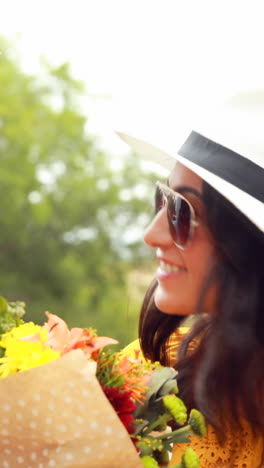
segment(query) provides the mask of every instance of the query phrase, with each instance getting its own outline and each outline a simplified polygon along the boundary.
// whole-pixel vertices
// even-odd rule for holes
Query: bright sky
[[[5,0],[0,3],[0,31],[4,36],[13,37],[19,33],[18,44],[24,68],[29,71],[37,70],[40,55],[45,55],[51,63],[59,64],[70,60],[74,76],[86,82],[88,93],[102,97],[85,101],[86,110],[90,120],[91,129],[104,138],[105,145],[111,149],[124,150],[125,146],[113,133],[114,129],[126,129],[150,136],[158,133],[162,136],[168,134],[168,130],[177,129],[194,114],[205,115],[207,107],[233,93],[242,90],[263,87],[264,79],[263,44],[263,0],[109,0]]]

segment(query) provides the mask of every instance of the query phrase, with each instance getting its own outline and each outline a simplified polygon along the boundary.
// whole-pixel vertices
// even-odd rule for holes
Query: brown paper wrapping
[[[57,360],[33,369],[13,375],[0,381],[0,468],[100,468],[142,468],[142,464],[126,430],[107,399],[91,369],[91,363],[85,359],[81,350],[75,350]]]

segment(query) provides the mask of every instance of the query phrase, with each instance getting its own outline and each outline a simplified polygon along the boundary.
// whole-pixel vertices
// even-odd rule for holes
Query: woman
[[[141,313],[139,329],[141,350],[146,358],[175,366],[179,372],[178,381],[181,397],[189,408],[195,407],[202,411],[208,422],[208,436],[204,439],[193,438],[191,445],[199,455],[202,468],[223,466],[251,468],[264,467],[264,243],[264,156],[257,159],[242,156],[245,150],[233,151],[239,148],[235,142],[227,147],[196,132],[192,132],[178,153],[173,157],[177,162],[169,177],[167,185],[158,183],[156,189],[156,215],[145,233],[145,242],[156,251],[159,265],[156,278],[146,294]],[[158,150],[141,141],[121,134],[122,138],[140,153],[148,154],[152,151],[164,158]],[[194,324],[186,335],[179,326],[185,317],[196,313]],[[172,463],[178,462],[187,444],[180,444],[174,451]]]

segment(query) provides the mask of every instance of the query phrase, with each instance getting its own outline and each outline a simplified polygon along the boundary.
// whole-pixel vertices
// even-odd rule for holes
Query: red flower
[[[131,391],[122,391],[117,387],[110,387],[102,386],[103,391],[119,417],[121,421],[125,427],[128,433],[133,434],[135,430],[134,426],[131,424],[134,419],[132,412],[136,409],[136,405],[131,397]]]

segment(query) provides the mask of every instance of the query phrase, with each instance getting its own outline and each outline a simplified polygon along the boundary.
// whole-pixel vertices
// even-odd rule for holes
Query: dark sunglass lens
[[[187,202],[179,196],[175,195],[175,196],[170,197],[168,204],[168,212],[169,224],[172,237],[176,244],[183,247],[187,244],[189,237],[190,233],[191,221],[191,213],[190,208]]]
[[[157,212],[161,210],[160,209],[164,206],[164,197],[159,187],[157,185],[155,195],[155,213],[159,213]]]

